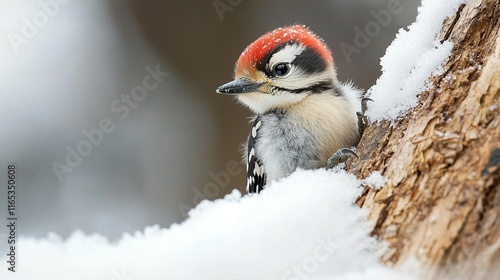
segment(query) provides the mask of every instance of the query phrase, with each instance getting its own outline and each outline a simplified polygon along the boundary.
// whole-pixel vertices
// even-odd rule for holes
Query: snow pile
[[[21,279],[46,280],[79,279],[140,280],[163,279],[394,279],[410,278],[399,271],[381,266],[377,260],[384,248],[368,235],[370,230],[366,220],[367,212],[353,204],[362,189],[362,181],[343,171],[327,171],[322,169],[313,171],[299,170],[283,180],[270,184],[269,188],[258,195],[242,196],[236,191],[222,199],[213,202],[205,201],[192,211],[188,220],[179,225],[174,225],[167,229],[156,227],[147,228],[144,232],[124,236],[117,244],[112,244],[99,235],[87,236],[77,232],[65,242],[55,235],[41,240],[20,238],[17,254],[19,259],[16,273],[9,272],[6,267],[0,267],[0,279]],[[3,266],[7,263],[4,256],[0,261]]]
[[[415,23],[411,24],[407,30],[401,29],[392,43],[388,48],[385,55],[381,59],[382,73],[375,85],[368,90],[369,97],[375,101],[369,107],[367,114],[371,121],[376,121],[384,119],[394,120],[400,115],[417,104],[417,95],[425,89],[426,82],[430,76],[439,71],[443,63],[449,56],[453,45],[449,42],[440,43],[437,36],[441,30],[444,20],[455,13],[459,7],[466,0],[449,0],[445,1],[423,0]]]

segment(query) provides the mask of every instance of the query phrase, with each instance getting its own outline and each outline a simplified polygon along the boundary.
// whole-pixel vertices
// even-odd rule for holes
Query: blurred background
[[[245,181],[240,149],[247,136],[249,111],[239,105],[230,97],[215,94],[215,88],[232,79],[233,66],[242,50],[255,39],[274,28],[295,23],[305,24],[325,40],[332,50],[340,81],[351,80],[364,89],[373,85],[380,73],[379,60],[399,29],[415,21],[419,1],[404,0],[256,1],[233,0],[185,1],[137,0],[120,1],[102,0],[44,0],[28,1],[0,0],[0,93],[0,213],[1,221],[7,221],[7,164],[17,164],[17,199],[18,235],[39,237],[55,232],[65,237],[75,230],[103,234],[113,240],[119,238],[123,232],[133,232],[155,223],[165,228],[186,218],[186,212],[202,199],[221,197],[236,188],[244,192]],[[152,70],[157,69],[170,73],[139,101],[127,103],[127,98]],[[85,146],[86,137],[83,132],[99,129],[102,120],[109,120],[114,128],[113,132],[105,133],[97,145]],[[0,248],[5,247],[6,227],[0,227]],[[129,114],[119,111],[113,105],[127,106]],[[71,153],[85,152],[78,161]]]

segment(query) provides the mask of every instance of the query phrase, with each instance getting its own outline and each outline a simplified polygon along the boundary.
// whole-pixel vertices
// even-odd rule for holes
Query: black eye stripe
[[[319,93],[326,91],[332,90],[334,87],[333,83],[330,79],[326,81],[322,81],[310,86],[302,88],[296,89],[288,89],[281,87],[273,86],[269,86],[270,90],[270,92],[274,94],[277,93],[285,92],[297,94],[306,92]]]

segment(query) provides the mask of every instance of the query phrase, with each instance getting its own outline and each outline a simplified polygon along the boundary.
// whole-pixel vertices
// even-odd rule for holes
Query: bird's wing
[[[266,182],[266,175],[263,164],[256,154],[256,144],[258,140],[259,136],[259,129],[262,124],[262,122],[258,116],[254,121],[252,127],[250,134],[248,138],[247,149],[247,193],[258,193],[263,189]]]

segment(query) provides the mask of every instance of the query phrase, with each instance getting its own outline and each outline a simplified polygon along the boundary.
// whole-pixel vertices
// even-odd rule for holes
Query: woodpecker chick
[[[248,46],[239,57],[235,67],[235,80],[217,88],[217,93],[235,95],[238,101],[250,108],[255,114],[252,121],[252,128],[246,144],[245,160],[247,164],[247,192],[261,192],[267,182],[287,176],[298,168],[311,169],[325,167],[331,155],[340,149],[355,146],[360,138],[356,112],[360,111],[362,92],[351,84],[339,83],[331,53],[321,38],[302,25],[295,25],[276,29],[264,35]]]

